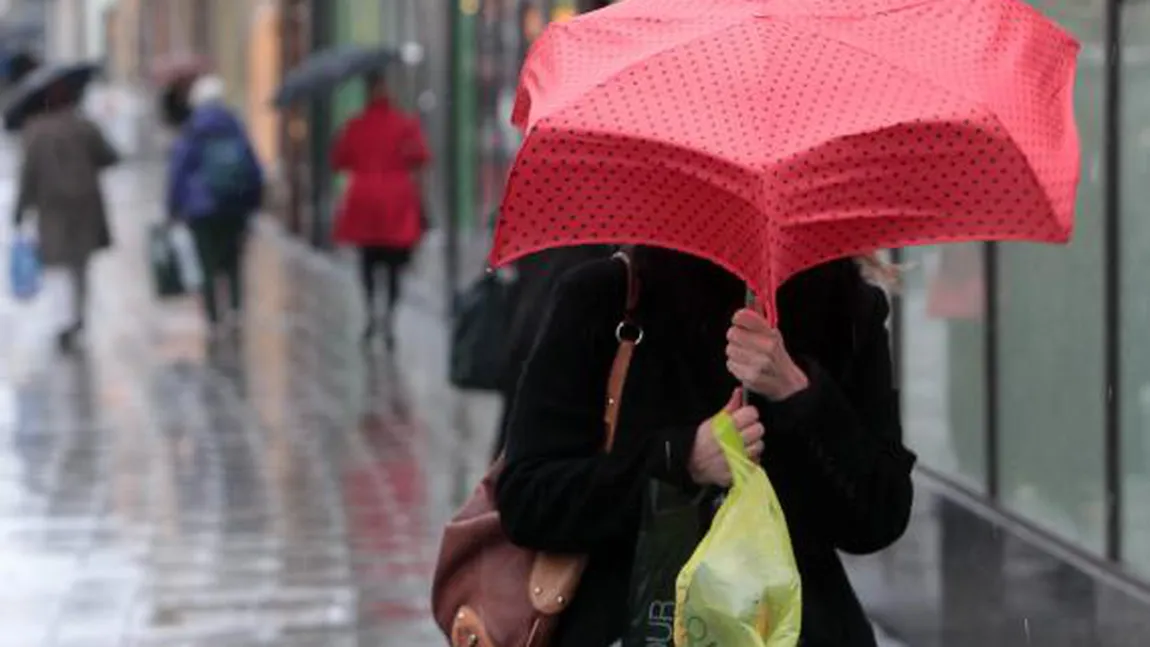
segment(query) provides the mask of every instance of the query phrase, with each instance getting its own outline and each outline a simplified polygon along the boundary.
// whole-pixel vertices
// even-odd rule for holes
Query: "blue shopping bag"
[[[10,282],[12,294],[16,299],[24,301],[30,300],[36,297],[40,291],[42,280],[42,269],[39,256],[38,247],[33,239],[23,236],[18,236],[15,240],[10,251]]]

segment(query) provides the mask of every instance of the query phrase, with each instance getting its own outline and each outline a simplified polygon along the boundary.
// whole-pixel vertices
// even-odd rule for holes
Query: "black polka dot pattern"
[[[591,243],[654,244],[709,258],[743,278],[767,304],[780,284],[796,272],[831,259],[891,247],[984,239],[1065,242],[1071,234],[1079,165],[1079,143],[1071,104],[1078,42],[1031,7],[1016,0],[631,0],[550,28],[537,42],[524,68],[514,118],[527,135],[508,181],[491,259],[497,265],[546,248]]]

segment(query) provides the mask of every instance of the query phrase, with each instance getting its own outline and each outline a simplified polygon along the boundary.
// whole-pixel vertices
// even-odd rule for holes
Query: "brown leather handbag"
[[[504,532],[495,501],[495,485],[504,465],[501,458],[490,469],[469,499],[445,528],[433,583],[432,602],[434,617],[452,647],[544,647],[549,643],[560,616],[576,591],[586,564],[586,556],[558,555],[534,551],[513,545]],[[624,251],[615,255],[627,266],[628,285],[625,315],[615,331],[619,344],[608,380],[607,391],[605,451],[610,451],[614,441],[621,396],[635,347],[642,341],[642,330],[633,320],[639,289],[630,257]]]

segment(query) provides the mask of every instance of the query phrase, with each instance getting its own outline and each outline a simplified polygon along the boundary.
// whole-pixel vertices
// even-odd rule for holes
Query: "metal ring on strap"
[[[615,331],[616,338],[619,343],[630,342],[637,346],[642,343],[644,336],[644,331],[642,327],[632,322],[626,320],[619,323]],[[634,331],[634,335],[629,337],[624,334],[629,330]]]

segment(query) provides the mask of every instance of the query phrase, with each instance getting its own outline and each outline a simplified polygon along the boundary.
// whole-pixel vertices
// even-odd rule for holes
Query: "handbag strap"
[[[604,418],[606,425],[605,451],[610,452],[614,444],[618,423],[618,417],[624,388],[635,349],[643,341],[644,331],[637,323],[634,316],[638,303],[640,291],[640,285],[634,266],[631,248],[625,247],[614,254],[614,258],[623,262],[626,269],[627,282],[625,310],[622,319],[616,328],[616,336],[618,346],[607,383],[607,397]]]
[[[626,266],[627,284],[626,305],[622,319],[616,329],[616,337],[619,343],[607,383],[607,398],[604,416],[606,426],[605,451],[610,452],[614,443],[622,394],[635,349],[643,341],[643,330],[636,322],[634,316],[639,296],[639,283],[633,265],[631,249],[625,247],[613,256]],[[534,608],[545,615],[552,616],[564,610],[577,589],[589,559],[584,555],[554,554],[541,552],[536,554],[528,585],[528,589]]]

